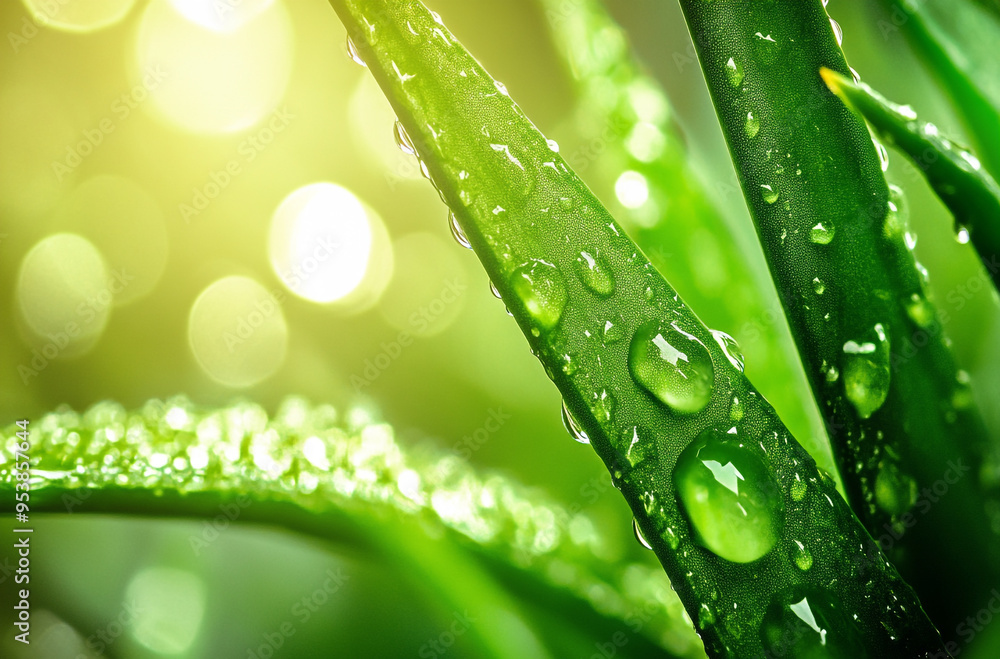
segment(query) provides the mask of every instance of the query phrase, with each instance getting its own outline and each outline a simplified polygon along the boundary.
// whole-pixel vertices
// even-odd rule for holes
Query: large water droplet
[[[492,295],[498,299],[502,300],[502,295],[499,290],[495,283],[491,279],[489,286]]]
[[[882,406],[888,396],[891,375],[890,362],[890,342],[882,324],[876,324],[871,332],[860,341],[847,341],[843,347],[843,377],[845,393],[861,418],[868,418]]]
[[[766,611],[761,628],[761,638],[769,656],[793,657],[808,659],[852,659],[868,655],[861,633],[839,602],[824,592],[814,588],[799,586],[776,595]]]
[[[820,222],[811,228],[810,233],[810,239],[813,243],[827,245],[833,240],[835,233],[835,228],[832,224]]]
[[[461,226],[455,213],[451,212],[449,215],[449,225],[452,236],[459,245],[468,249],[472,249],[472,245]]]
[[[605,320],[600,328],[600,332],[602,340],[605,345],[610,345],[618,342],[624,338],[624,323],[620,316],[616,315],[611,318]]]
[[[744,126],[746,136],[752,139],[757,135],[760,129],[760,123],[758,119],[754,117],[753,112],[748,112]]]
[[[398,119],[394,125],[394,136],[397,146],[405,153],[409,155],[416,155],[416,149],[411,139],[402,123]],[[429,178],[429,174],[424,175]]]
[[[743,68],[741,63],[737,62],[734,58],[730,58],[725,65],[726,74],[729,81],[732,86],[737,87],[742,83],[744,76]]]
[[[817,295],[822,295],[825,291],[825,283],[817,277],[813,279],[813,289]]]
[[[574,440],[583,444],[590,444],[590,438],[573,416],[566,405],[564,400],[561,407],[561,415],[564,426]]]
[[[347,41],[347,50],[350,57],[353,61],[362,66],[367,67],[366,63],[361,57],[356,45],[348,34]]]
[[[542,329],[547,330],[551,329],[559,323],[568,298],[563,276],[555,266],[543,260],[533,259],[515,268],[511,278],[511,286],[515,293],[521,300],[529,314]]]
[[[608,297],[615,291],[615,282],[610,268],[597,250],[590,251],[582,251],[575,261],[576,271],[582,283],[591,291],[600,297]]]
[[[692,414],[701,411],[710,401],[714,385],[714,370],[710,354],[702,342],[696,337],[682,330],[674,323],[651,321],[640,327],[632,338],[629,354],[629,365],[631,373],[638,383],[677,413]]]
[[[745,360],[744,355],[737,341],[727,333],[720,330],[711,330],[713,337],[722,349],[726,357],[731,364],[741,372],[744,372]]]
[[[883,510],[891,515],[900,515],[906,512],[916,503],[918,496],[918,486],[914,479],[900,470],[897,465],[891,462],[887,462],[880,465],[875,485],[875,496],[877,505]]]
[[[636,519],[633,517],[633,529],[634,535],[636,539],[645,549],[649,550],[653,549],[651,545],[645,538],[642,532]]]
[[[726,560],[742,563],[754,561],[768,553],[780,537],[783,525],[783,500],[777,484],[760,458],[745,448],[723,441],[724,435],[713,429],[702,433],[679,457],[674,473],[676,487],[695,536],[699,543]]]

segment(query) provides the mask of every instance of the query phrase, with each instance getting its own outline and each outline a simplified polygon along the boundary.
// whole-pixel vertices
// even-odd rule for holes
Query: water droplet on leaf
[[[517,267],[511,277],[511,286],[516,295],[520,298],[530,316],[545,330],[550,330],[559,323],[568,298],[563,276],[555,266],[543,260],[533,259]]]
[[[411,139],[402,123],[398,119],[394,125],[394,136],[397,146],[405,153],[409,155],[416,155],[416,149]],[[429,174],[425,174],[425,177],[429,178]]]
[[[724,441],[724,435],[714,430],[706,430],[678,458],[674,473],[676,487],[695,536],[699,543],[726,560],[741,563],[753,562],[768,553],[780,537],[783,525],[783,503],[779,488],[761,459],[747,449]]]
[[[734,87],[739,87],[743,80],[744,76],[743,68],[741,63],[737,62],[734,58],[730,58],[725,65],[726,74],[730,84]]]
[[[748,112],[744,127],[746,136],[752,139],[757,135],[760,129],[760,123],[758,119],[754,117],[752,112]]]
[[[845,394],[856,410],[861,418],[868,418],[879,409],[885,401],[889,393],[891,373],[890,364],[890,342],[882,324],[876,324],[871,332],[860,341],[847,341],[843,347],[843,377]]]
[[[712,335],[723,351],[723,352],[730,363],[741,372],[744,372],[745,360],[744,355],[737,341],[727,333],[720,330],[711,330]]]
[[[449,223],[451,234],[458,244],[468,249],[472,249],[472,245],[461,226],[456,215],[452,211],[449,215]]]
[[[566,405],[564,400],[561,406],[561,415],[564,426],[574,440],[583,444],[590,444],[590,438],[573,416]]]
[[[810,239],[813,243],[825,245],[830,243],[833,239],[835,234],[835,229],[833,225],[820,222],[811,228],[810,233]]]
[[[634,535],[636,539],[644,548],[648,550],[652,550],[652,546],[645,538],[642,532],[636,519],[633,517],[633,529]]]
[[[629,365],[631,373],[637,382],[674,411],[681,414],[692,414],[701,411],[710,401],[714,385],[714,369],[709,351],[698,338],[682,330],[674,323],[668,325],[664,322],[652,321],[640,327],[632,338],[629,354]]]
[[[595,250],[590,251],[582,251],[576,259],[575,265],[578,276],[582,283],[592,292],[600,297],[608,297],[615,291],[615,282],[610,268],[600,254]]]

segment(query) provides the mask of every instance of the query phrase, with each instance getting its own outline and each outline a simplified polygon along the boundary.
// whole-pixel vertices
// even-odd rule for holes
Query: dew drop
[[[889,167],[889,155],[885,146],[879,140],[873,140],[874,145],[876,148],[878,155],[882,172],[887,172]]]
[[[770,185],[761,185],[761,194],[764,201],[769,204],[773,204],[777,200],[779,196],[779,192]]]
[[[955,236],[958,243],[964,245],[969,243],[970,239],[970,233],[967,227],[958,224]]]
[[[489,288],[494,297],[502,300],[502,296],[499,290],[494,282],[490,280]]]
[[[744,372],[745,362],[745,357],[737,341],[727,333],[720,330],[711,330],[712,335],[723,351],[723,352],[730,363],[741,372]]]
[[[791,557],[796,566],[803,571],[807,571],[812,567],[813,559],[810,552],[801,541],[793,541],[793,547],[791,551]]]
[[[648,430],[640,426],[634,426],[622,432],[619,438],[619,453],[623,456],[625,461],[634,468],[653,456],[656,450],[655,439]]]
[[[449,225],[452,236],[459,245],[468,249],[472,249],[472,245],[461,226],[455,213],[451,212],[449,215]]]
[[[645,549],[649,550],[653,549],[651,545],[645,538],[642,532],[636,519],[633,517],[633,529],[634,535],[636,539]]]
[[[710,400],[714,386],[714,370],[710,354],[704,344],[696,337],[682,330],[674,323],[668,325],[664,322],[652,321],[641,326],[632,337],[629,353],[629,368],[634,379],[657,398],[678,414],[694,414],[704,409]]]
[[[935,316],[933,308],[925,297],[918,293],[913,293],[905,302],[905,306],[907,314],[912,321],[920,327],[927,328],[934,322]]]
[[[570,197],[560,197],[558,201],[561,208],[565,210],[571,210],[575,204],[574,200]]]
[[[725,65],[726,74],[730,84],[734,87],[739,87],[743,80],[744,76],[743,68],[741,63],[737,62],[734,58],[730,58]]]
[[[818,295],[822,295],[825,290],[825,283],[817,277],[812,280],[814,292]]]
[[[891,375],[890,362],[890,345],[888,337],[882,324],[876,324],[871,332],[860,341],[847,341],[843,347],[843,376],[845,394],[862,419],[867,419],[882,406],[888,396]]]
[[[754,117],[752,112],[748,112],[744,126],[746,136],[752,139],[757,135],[760,129],[760,123],[758,119]]]
[[[573,416],[566,405],[565,401],[562,401],[561,410],[561,415],[564,426],[574,440],[583,444],[590,444],[590,438]]]
[[[605,389],[603,389],[599,392],[594,392],[590,405],[591,411],[599,422],[613,422],[617,400],[614,395]]]
[[[837,21],[832,18],[829,20],[839,47],[842,45],[843,37],[843,32],[841,27]]]
[[[794,501],[801,501],[806,495],[808,487],[806,482],[797,479],[792,484],[790,491],[791,496]]]
[[[852,76],[853,81],[856,83],[860,83],[861,81],[861,76],[853,67],[849,67],[850,72]]]
[[[698,616],[698,627],[703,630],[715,623],[715,616],[711,609],[706,603],[702,603],[699,609]]]
[[[551,151],[555,153],[559,153],[560,149],[559,144],[554,140],[550,139],[546,139],[547,146]]]
[[[818,223],[810,229],[810,239],[813,243],[825,245],[830,243],[833,239],[835,234],[835,227],[831,224],[825,224],[821,222]]]
[[[412,141],[401,121],[397,120],[394,125],[394,136],[397,146],[405,153],[409,155],[416,155],[416,150]]]
[[[615,291],[615,282],[610,268],[597,250],[581,251],[575,262],[576,271],[580,280],[591,292],[600,297],[608,297]]]
[[[367,68],[366,62],[361,57],[356,45],[349,35],[347,38],[347,51],[351,59],[356,63]]]
[[[679,546],[679,537],[676,531],[671,526],[667,526],[661,535],[662,538],[672,550],[676,550]]]
[[[880,463],[875,485],[875,497],[877,505],[884,511],[892,515],[901,515],[906,512],[916,503],[918,496],[918,486],[914,479],[900,470],[896,464],[891,462]]]
[[[554,265],[539,259],[531,259],[516,268],[511,277],[511,286],[516,295],[520,298],[530,316],[545,330],[553,329],[559,322],[568,299],[567,291],[562,274]]]
[[[681,453],[674,471],[675,485],[697,541],[723,559],[740,563],[755,561],[768,553],[780,537],[783,525],[783,503],[779,488],[761,459],[747,449],[724,441],[725,436],[711,429],[704,432]]]

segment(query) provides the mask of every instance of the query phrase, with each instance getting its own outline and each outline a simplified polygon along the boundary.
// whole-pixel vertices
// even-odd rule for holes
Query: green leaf
[[[888,101],[865,83],[855,83],[828,69],[822,69],[821,73],[828,87],[870,123],[882,140],[900,149],[909,157],[953,215],[959,240],[971,241],[995,284],[1000,283],[1000,262],[996,261],[1000,253],[1000,187],[971,152],[959,146],[941,134],[935,126],[918,120],[914,111],[908,106],[898,106]]]
[[[298,398],[288,398],[272,419],[257,404],[241,403],[217,409],[202,409],[179,397],[165,402],[154,400],[132,413],[113,402],[101,402],[82,414],[63,409],[31,422],[31,513],[75,513],[212,518],[231,508],[239,511],[235,521],[283,527],[391,560],[450,615],[466,609],[490,624],[471,625],[468,636],[480,657],[565,656],[564,647],[592,647],[593,639],[629,634],[628,656],[647,656],[667,641],[677,656],[698,657],[701,647],[660,570],[638,563],[611,565],[601,559],[609,552],[589,516],[551,503],[538,493],[499,475],[478,473],[456,456],[428,448],[408,449],[395,440],[391,426],[373,421],[363,408],[349,409],[345,419],[330,405],[311,406]],[[0,486],[6,511],[13,508],[15,478],[12,466],[19,428],[13,425],[0,432]],[[547,625],[534,624],[534,606],[548,609]],[[208,544],[199,535],[189,538],[196,555]]]
[[[781,414],[782,420],[823,468],[836,474],[832,454],[821,422],[806,392],[808,386],[797,364],[797,355],[783,323],[773,321],[779,306],[752,234],[741,241],[718,207],[719,195],[740,192],[722,187],[710,192],[695,172],[671,104],[657,82],[644,72],[621,29],[598,0],[576,0],[569,6],[562,0],[540,0],[556,44],[577,82],[579,99],[572,123],[581,134],[582,146],[561,149],[566,160],[605,202],[661,274],[700,315],[705,323],[735,336],[744,351],[750,378]],[[627,195],[634,185],[647,200],[633,208],[621,203],[619,191]]]
[[[916,2],[912,0],[881,0],[881,5],[888,14],[888,20],[879,20],[883,34],[898,30],[902,32],[915,52],[948,95],[957,114],[964,123],[985,166],[995,178],[1000,177],[1000,61],[996,53],[996,45],[1000,35],[1000,14],[994,0],[951,0],[947,2]]]
[[[919,654],[941,648],[940,639],[913,594],[881,555],[839,494],[742,374],[742,360],[734,341],[705,327],[656,271],[557,152],[508,95],[446,29],[439,17],[414,0],[333,0],[356,48],[390,101],[408,137],[543,366],[561,392],[579,439],[587,439],[607,466],[637,520],[638,529],[656,553],[702,637],[710,657],[751,657],[766,651],[800,653],[821,642],[876,654]],[[823,621],[822,633],[802,624],[799,609]],[[789,646],[786,630],[798,631]]]
[[[987,501],[977,478],[987,435],[968,391],[967,376],[958,370],[944,339],[943,322],[926,292],[921,272],[904,240],[906,225],[889,193],[867,126],[827,89],[818,73],[823,66],[847,76],[849,70],[821,0],[777,0],[770,2],[680,0],[741,183],[815,397],[826,421],[843,482],[854,510],[918,593],[940,629],[953,630],[964,617],[968,602],[987,598],[997,568],[991,557],[997,542],[984,509]],[[955,481],[945,498],[926,493],[944,478]],[[737,83],[728,72],[736,62],[745,73]]]
[[[968,389],[967,375],[959,371],[945,341],[943,323],[925,289],[922,273],[905,241],[906,225],[890,195],[867,126],[826,88],[818,72],[823,67],[850,75],[822,0],[777,0],[766,2],[680,0],[743,190],[814,394],[827,425],[843,482],[854,510],[918,593],[940,629],[952,630],[966,616],[968,603],[986,599],[996,574],[995,544],[978,475],[987,436]],[[926,492],[944,478],[955,480],[944,498]],[[738,82],[729,74],[734,62],[744,70]]]

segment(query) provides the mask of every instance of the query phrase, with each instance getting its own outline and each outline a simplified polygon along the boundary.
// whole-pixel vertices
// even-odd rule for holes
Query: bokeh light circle
[[[137,33],[133,78],[149,89],[149,107],[165,122],[196,133],[228,133],[248,129],[276,111],[285,91],[291,72],[293,56],[293,30],[288,12],[281,0],[265,3],[247,1],[234,6],[234,13],[221,16],[215,26],[205,15],[190,8],[191,2],[152,0],[144,13]]]
[[[386,260],[385,255],[389,250],[388,237],[380,218],[347,189],[329,182],[320,182],[301,187],[287,196],[275,211],[270,229],[269,252],[272,267],[283,284],[296,295],[317,303],[350,302],[353,307],[363,297],[370,301],[380,295],[391,272],[391,258]]]
[[[196,360],[206,374],[219,383],[234,388],[249,387],[273,375],[284,362],[287,350],[288,329],[280,303],[280,295],[276,296],[252,279],[241,276],[230,276],[215,281],[200,294],[192,306],[188,322],[189,345]]]
[[[206,589],[203,580],[193,572],[174,568],[156,566],[144,569],[135,574],[126,588],[125,602],[131,604],[135,612],[135,617],[128,626],[129,633],[138,644],[160,655],[185,655],[196,639],[203,623],[206,603]]]
[[[36,23],[56,30],[79,33],[96,31],[119,23],[129,12],[136,0],[21,0]]]
[[[423,232],[415,232],[401,237],[394,242],[395,274],[383,297],[379,309],[384,319],[394,328],[421,337],[434,336],[444,331],[458,318],[466,302],[468,282],[468,275],[459,257],[460,251],[455,244],[434,234]]]
[[[46,359],[78,356],[93,346],[104,330],[114,301],[114,294],[120,283],[112,280],[105,261],[97,247],[83,237],[74,234],[62,233],[46,237],[29,250],[22,261],[16,287],[19,310],[26,325],[44,344]]]
[[[107,262],[113,276],[124,283],[115,294],[115,304],[120,306],[141,298],[150,292],[161,278],[167,262],[168,241],[162,208],[145,190],[129,179],[103,174],[88,180],[76,188],[56,212],[56,222],[59,228],[84,236],[98,247]]]

